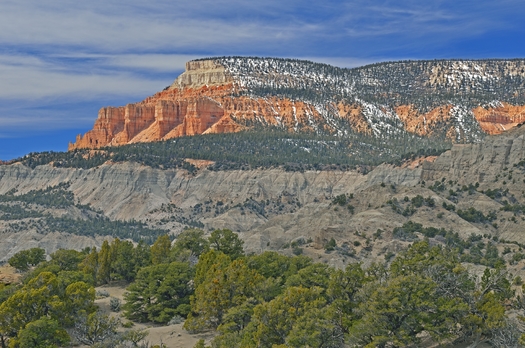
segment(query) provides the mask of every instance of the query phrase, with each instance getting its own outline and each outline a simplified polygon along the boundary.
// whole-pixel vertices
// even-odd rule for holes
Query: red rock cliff
[[[525,106],[515,106],[505,103],[488,108],[478,107],[473,110],[475,117],[484,131],[489,134],[499,134],[521,123],[525,122]]]
[[[237,93],[244,89],[242,82],[236,81],[230,76],[225,67],[212,60],[188,62],[184,73],[178,77],[170,87],[140,102],[122,107],[105,107],[100,110],[94,127],[84,135],[77,136],[75,143],[69,143],[69,149],[90,148],[169,139],[175,137],[200,134],[236,132],[251,127],[256,124],[280,127],[290,131],[302,131],[332,133],[338,132],[337,124],[345,123],[354,131],[373,134],[378,113],[384,117],[393,117],[399,119],[406,131],[423,136],[431,135],[437,132],[443,132],[453,138],[457,131],[451,120],[453,105],[443,105],[425,113],[419,111],[411,105],[401,105],[392,110],[385,110],[381,107],[371,108],[369,104],[360,101],[348,102],[329,102],[322,107],[303,101],[293,100],[283,97],[254,97],[247,93]],[[525,121],[525,106],[514,106],[502,103],[491,106],[475,108],[472,113],[482,129],[488,134],[497,134]],[[337,120],[326,116],[327,108]]]

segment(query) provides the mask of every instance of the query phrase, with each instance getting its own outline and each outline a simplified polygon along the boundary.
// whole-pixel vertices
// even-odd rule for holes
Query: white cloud
[[[198,55],[154,54],[73,54],[58,54],[40,57],[21,55],[0,55],[0,75],[2,79],[0,86],[0,99],[36,100],[48,98],[58,99],[63,98],[93,99],[109,95],[125,95],[146,97],[160,90],[173,81],[178,75],[184,71],[185,63],[190,60],[203,57]],[[355,67],[377,62],[379,59],[365,59],[350,57],[295,57],[303,59],[329,64],[340,67]],[[69,66],[63,62],[79,60],[84,62],[79,66]],[[166,78],[152,77],[150,73],[140,74],[136,71],[156,72]]]
[[[188,55],[166,54],[120,54],[118,55],[108,56],[108,66],[113,66],[122,68],[143,69],[151,71],[171,72],[176,71],[183,71],[185,68],[185,62],[203,57],[199,55]]]
[[[5,46],[28,47],[49,53],[56,51],[107,54],[156,54],[160,53],[197,55],[248,54],[255,52],[270,52],[263,55],[285,54],[289,56],[300,54],[316,54],[316,46],[323,46],[323,39],[335,44],[330,52],[322,52],[331,56],[343,45],[352,45],[353,41],[389,36],[389,40],[383,42],[384,47],[394,48],[398,45],[409,45],[413,47],[429,41],[441,44],[445,41],[479,34],[516,25],[513,21],[507,21],[506,12],[511,11],[514,16],[525,11],[519,8],[517,1],[488,2],[470,1],[460,2],[449,0],[434,2],[404,0],[396,2],[355,0],[350,2],[331,0],[306,5],[299,1],[253,1],[233,0],[213,1],[209,0],[175,1],[160,0],[145,2],[136,0],[75,2],[63,0],[38,1],[34,0],[3,0],[0,4],[0,44]],[[360,42],[358,48],[361,55],[366,56],[385,49],[376,45],[369,46]],[[427,41],[413,40],[425,36]],[[304,51],[293,53],[297,48]]]
[[[89,99],[95,98],[101,95],[149,95],[161,89],[175,77],[168,76],[164,79],[143,77],[137,76],[130,72],[112,72],[100,69],[94,69],[95,71],[85,71],[81,69],[74,72],[57,64],[50,63],[36,57],[18,56],[5,56],[0,56],[0,75],[2,79],[0,86],[0,99],[11,99],[32,100],[46,98],[72,98],[70,97]]]
[[[76,3],[68,2],[51,2],[52,6],[47,3],[29,1],[23,2],[8,1],[0,4],[0,42],[12,45],[33,45],[57,47],[66,46],[78,47],[80,51],[87,48],[95,51],[112,52],[136,50],[170,51],[184,49],[200,50],[213,48],[218,50],[223,46],[253,43],[269,43],[279,36],[283,39],[294,37],[294,33],[305,29],[292,23],[281,22],[276,25],[259,20],[244,18],[216,18],[207,13],[195,13],[195,7],[188,11],[166,3],[156,7],[147,7],[141,11],[141,7],[132,6],[140,3],[131,1],[126,5],[117,6],[94,2],[89,2],[90,6],[80,6]],[[32,3],[29,7],[27,2]]]
[[[38,131],[75,128],[75,127],[92,125],[97,115],[95,114],[88,117],[78,117],[75,114],[72,118],[70,112],[68,118],[66,113],[59,113],[51,114],[40,111],[41,112],[32,112],[32,115],[29,115],[27,110],[18,110],[15,108],[11,110],[9,115],[3,115],[0,112],[0,130],[10,129],[11,134],[4,134],[4,137],[12,136],[12,134],[20,131],[27,133],[33,131]]]

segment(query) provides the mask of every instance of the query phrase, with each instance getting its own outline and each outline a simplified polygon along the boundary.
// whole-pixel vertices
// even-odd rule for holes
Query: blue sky
[[[521,0],[491,1],[416,1],[408,0],[386,1],[319,1],[313,4],[296,0],[243,1],[239,0],[199,0],[187,1],[171,0],[127,1],[97,0],[86,1],[54,0],[1,0],[0,5],[0,159],[7,160],[30,152],[50,150],[64,151],[78,133],[84,133],[91,128],[101,107],[109,105],[117,106],[139,101],[169,85],[183,71],[184,63],[190,59],[213,56],[236,55],[302,58],[331,64],[342,67],[352,67],[374,62],[407,59],[470,58],[525,58],[525,7]]]

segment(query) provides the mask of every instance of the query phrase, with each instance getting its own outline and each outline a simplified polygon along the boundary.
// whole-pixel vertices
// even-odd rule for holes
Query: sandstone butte
[[[322,118],[319,111],[310,103],[279,97],[269,97],[263,98],[239,96],[239,85],[226,71],[224,67],[211,60],[186,62],[186,71],[177,78],[172,85],[141,102],[119,107],[102,107],[93,128],[84,135],[78,135],[74,144],[70,143],[68,149],[93,148],[162,140],[183,136],[202,134],[236,132],[248,128],[250,124],[258,123],[283,126],[291,131],[299,128],[306,131],[313,130],[312,124],[321,125],[328,134],[334,131]],[[488,108],[478,107],[472,111],[481,128],[488,134],[499,134],[525,121],[525,106],[515,106],[501,102],[498,106]],[[451,118],[450,113],[453,105],[443,105],[425,113],[420,112],[411,105],[402,105],[395,108],[395,112],[404,125],[407,131],[420,135],[430,135],[438,126],[446,123]],[[354,130],[364,133],[370,133],[373,129],[363,114],[362,105],[355,103],[338,102],[333,107],[342,119],[346,119]],[[454,133],[446,132],[453,138]]]

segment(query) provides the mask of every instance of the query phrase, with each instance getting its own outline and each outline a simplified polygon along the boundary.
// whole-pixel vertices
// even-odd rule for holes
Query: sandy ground
[[[145,324],[135,323],[131,329],[147,329],[149,334],[145,340],[151,345],[164,344],[169,348],[193,348],[199,339],[204,339],[208,344],[215,334],[214,332],[198,334],[190,334],[182,328],[183,324],[179,324],[163,326],[151,324],[152,323]],[[105,290],[109,293],[108,297],[95,299],[95,303],[100,309],[104,313],[119,317],[122,323],[130,322],[123,315],[122,311],[118,313],[111,312],[110,307],[110,298],[115,297],[120,299],[124,303],[124,294],[127,283],[111,283],[113,284],[101,286],[96,288],[97,291]],[[88,346],[79,346],[83,348]],[[127,330],[123,328],[121,330]]]
[[[15,268],[12,267],[6,264],[7,265],[0,266],[0,283],[6,284],[10,284],[19,282],[21,277],[21,274],[17,273]]]

